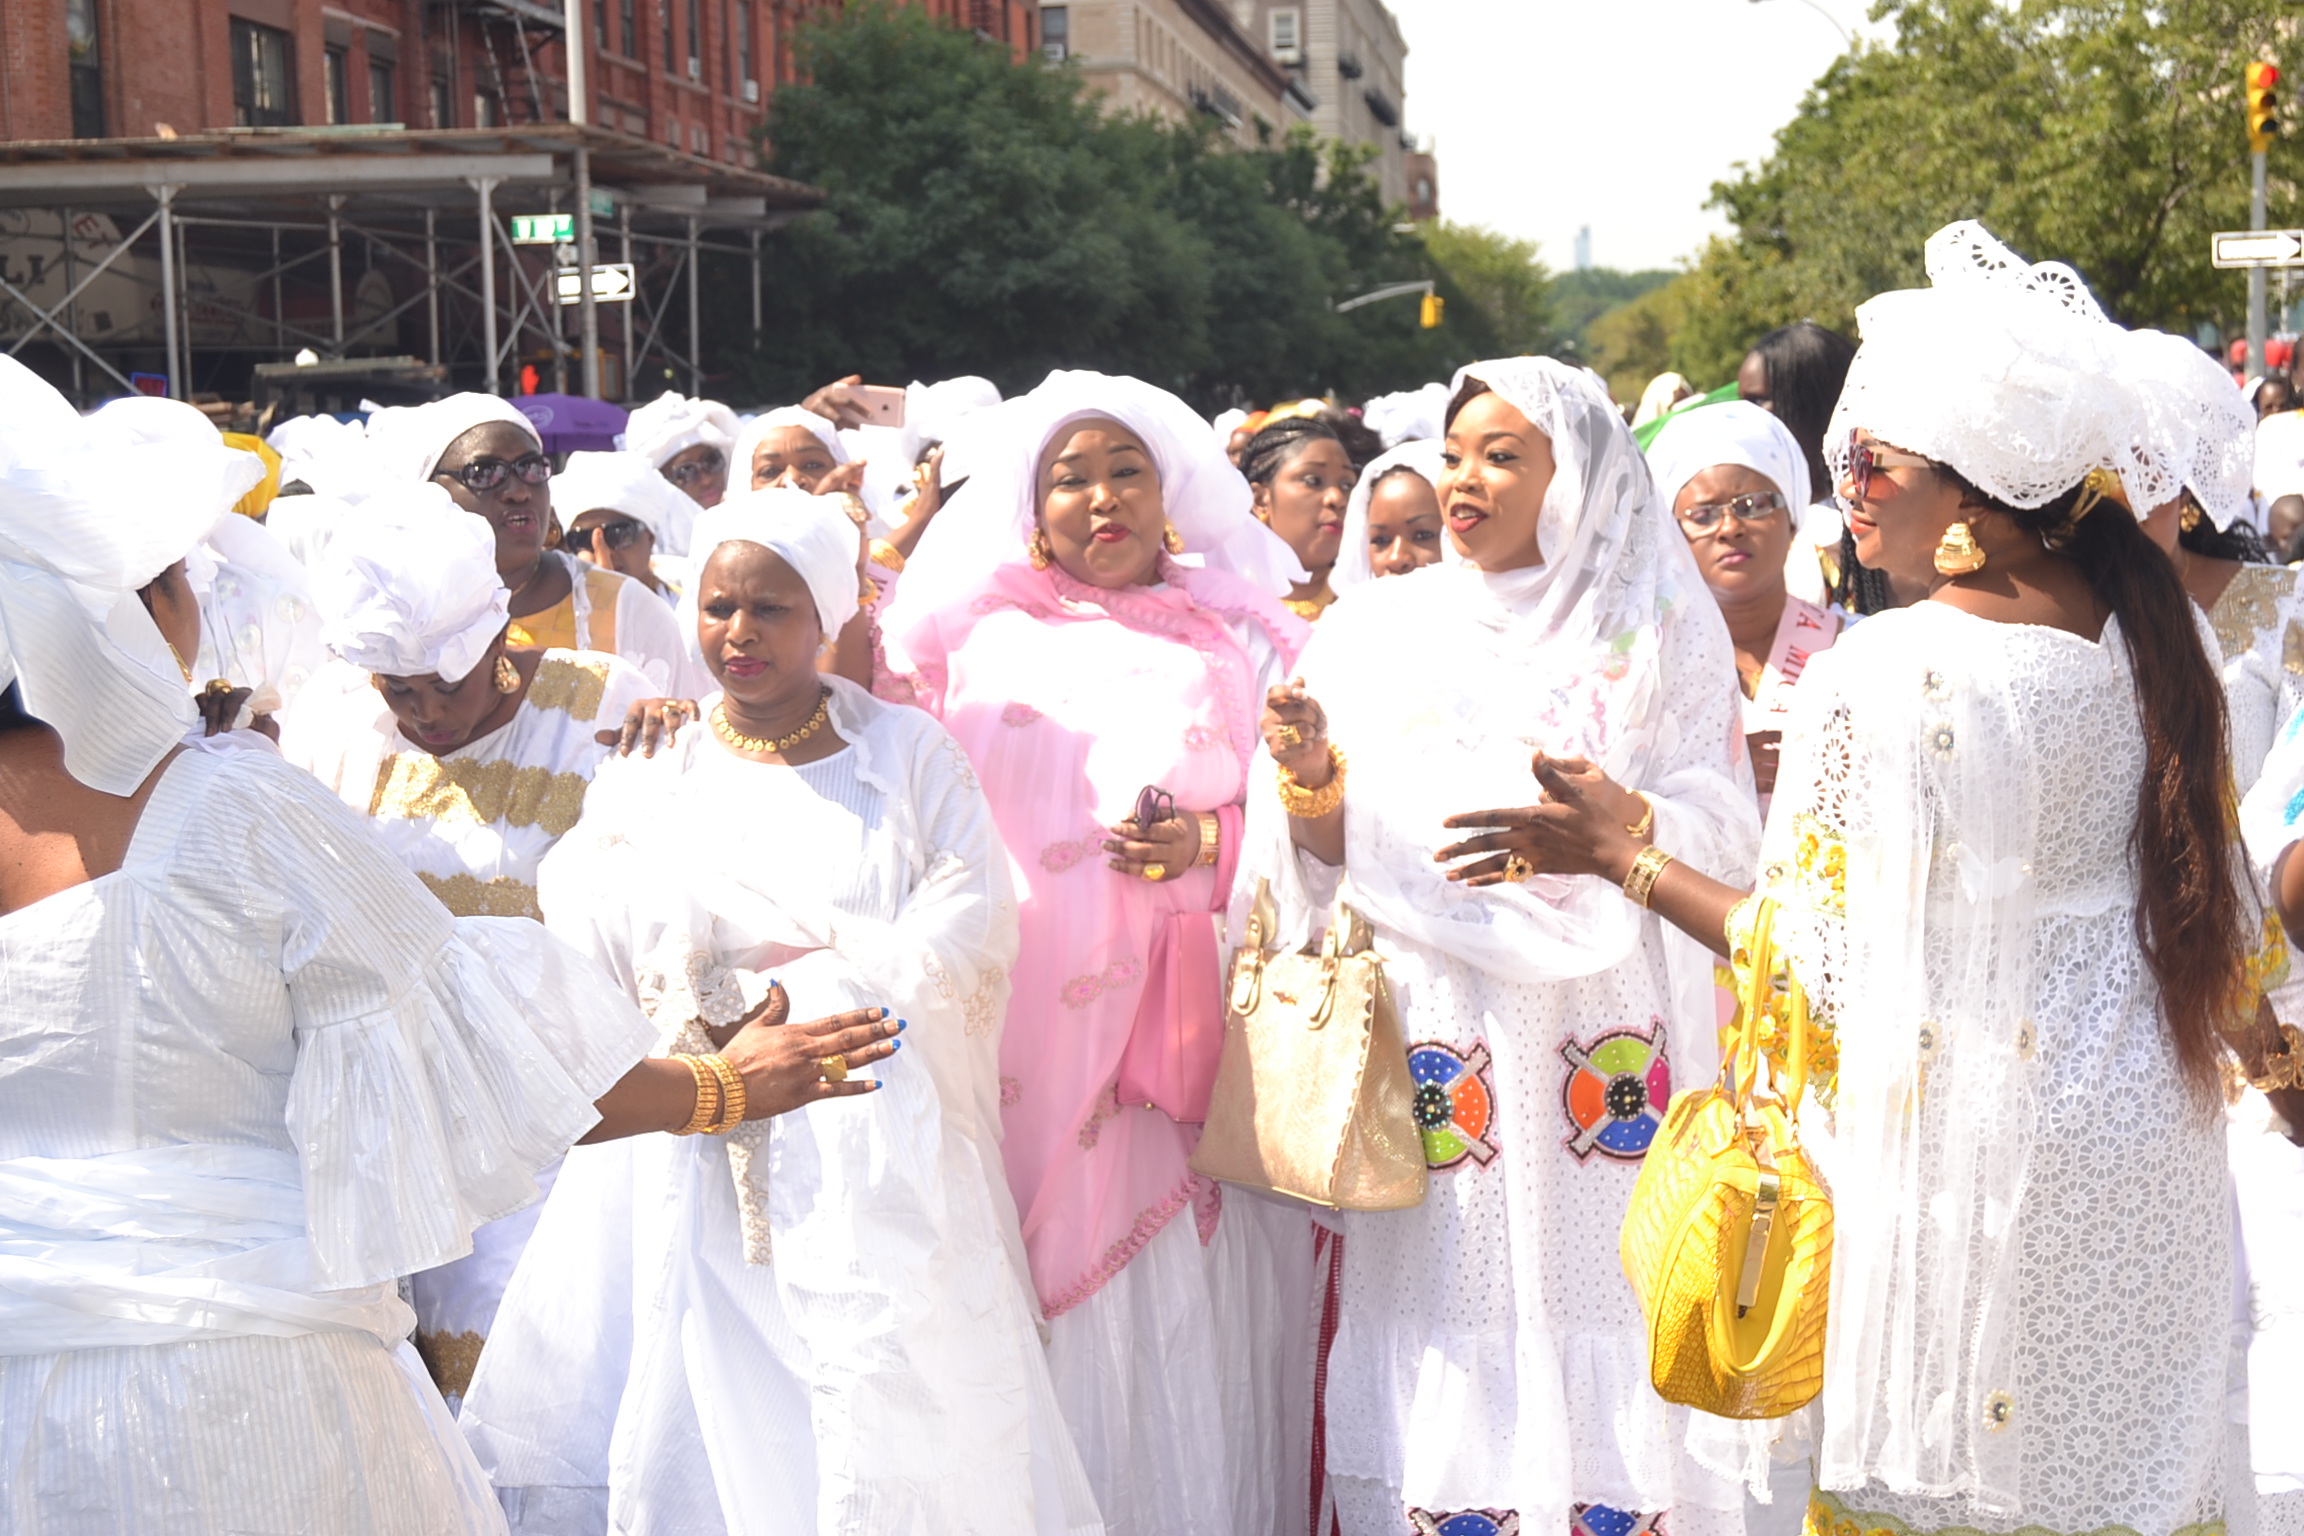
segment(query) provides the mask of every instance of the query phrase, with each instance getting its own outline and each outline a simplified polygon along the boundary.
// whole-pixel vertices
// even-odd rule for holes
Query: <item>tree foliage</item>
[[[1518,356],[1542,351],[1554,344],[1553,279],[1539,259],[1536,243],[1509,238],[1481,227],[1431,220],[1421,226],[1422,241],[1433,262],[1478,312],[1492,332],[1495,352]]]
[[[1179,124],[1105,113],[1073,68],[1026,57],[882,0],[859,0],[804,27],[797,43],[803,80],[775,92],[764,139],[769,169],[825,188],[828,203],[771,237],[764,251],[764,335],[753,348],[747,284],[713,282],[706,365],[735,395],[787,399],[823,380],[857,371],[879,381],[984,373],[1006,390],[1026,388],[1055,366],[1127,371],[1178,390],[1205,408],[1331,391],[1352,397],[1421,383],[1495,347],[1499,329],[1382,201],[1363,152],[1316,142],[1307,131],[1235,149],[1205,119]],[[1442,331],[1420,332],[1414,302],[1378,304],[1338,316],[1331,304],[1379,285],[1431,277],[1457,305]]]
[[[1684,283],[1685,312],[1668,348],[1674,365],[1694,377],[1722,378],[1761,331],[1804,317],[1850,330],[1856,305],[1876,292],[1923,282],[1922,249],[1927,235],[1951,220],[1976,217],[2028,259],[2071,262],[2120,321],[2192,332],[2204,321],[2229,334],[2243,322],[2243,277],[2210,268],[2210,232],[2247,226],[2249,169],[2240,102],[2241,66],[2252,57],[2297,64],[2294,30],[2257,0],[1882,0],[1873,15],[1893,26],[1892,43],[1858,46],[1818,79],[1764,162],[1713,188],[1734,233],[1709,245]],[[2293,142],[2273,151],[2271,198],[2275,226],[2295,203]]]

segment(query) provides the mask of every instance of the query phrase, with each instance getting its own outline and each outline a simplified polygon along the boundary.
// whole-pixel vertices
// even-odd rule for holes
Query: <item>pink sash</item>
[[[1217,936],[1218,913],[1187,912],[1171,915],[1156,931],[1149,954],[1145,984],[1117,1070],[1116,1097],[1121,1104],[1146,1104],[1188,1125],[1204,1123],[1221,1054],[1224,1030],[1220,952]],[[1215,886],[1219,901],[1228,899],[1243,819],[1239,807],[1218,806],[1221,846]]]

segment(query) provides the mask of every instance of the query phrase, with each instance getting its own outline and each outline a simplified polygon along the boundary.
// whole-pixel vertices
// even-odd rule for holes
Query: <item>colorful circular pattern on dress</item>
[[[1408,1512],[1410,1526],[1417,1536],[1520,1536],[1521,1522],[1518,1512],[1488,1509],[1435,1512],[1411,1508]]]
[[[1422,1042],[1409,1047],[1408,1060],[1413,1082],[1413,1111],[1429,1167],[1436,1172],[1454,1168],[1468,1160],[1484,1167],[1498,1152],[1493,1136],[1495,1111],[1490,1058],[1485,1043],[1477,1040],[1464,1052],[1442,1042]]]
[[[1581,1504],[1574,1507],[1571,1520],[1572,1536],[1664,1536],[1661,1513],[1644,1514],[1625,1511],[1598,1504]]]
[[[1637,1161],[1646,1155],[1669,1104],[1672,1080],[1660,1020],[1652,1019],[1648,1030],[1627,1027],[1603,1033],[1589,1042],[1568,1041],[1559,1048],[1570,1069],[1563,1090],[1563,1105],[1572,1129],[1564,1144],[1581,1161],[1596,1153],[1616,1160]]]

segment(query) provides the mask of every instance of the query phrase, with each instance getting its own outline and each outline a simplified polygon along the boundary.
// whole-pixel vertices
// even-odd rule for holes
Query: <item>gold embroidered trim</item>
[[[624,583],[631,579],[611,570],[588,566],[584,570],[589,605],[584,648],[600,653],[617,654],[617,631],[618,603]]]
[[[1975,1528],[1960,1526],[1918,1528],[1886,1513],[1853,1510],[1831,1492],[1816,1490],[1811,1493],[1804,1525],[1804,1536],[1986,1536]],[[2044,1525],[2024,1525],[2008,1536],[2141,1536],[2134,1528],[2123,1525],[2107,1525],[2085,1532],[2062,1532]],[[2178,1527],[2170,1536],[2225,1536],[2225,1522],[2218,1520]]]
[[[381,765],[368,814],[379,819],[434,819],[446,824],[490,825],[502,820],[509,829],[537,825],[555,838],[565,834],[579,818],[588,781],[573,771],[555,775],[540,767],[517,767],[508,760],[440,759],[420,751],[389,756]]]
[[[2210,620],[2227,660],[2253,648],[2259,633],[2271,627],[2278,615],[2279,601],[2293,590],[2296,573],[2284,567],[2249,565],[2234,576],[2210,613]]]
[[[577,720],[595,720],[604,696],[609,670],[605,662],[578,662],[555,656],[542,663],[529,690],[526,703],[539,709],[562,709]]]
[[[444,1397],[459,1398],[467,1393],[485,1342],[484,1336],[476,1332],[435,1333],[419,1330],[414,1337],[415,1349]]]
[[[523,917],[543,921],[535,887],[509,877],[499,876],[483,882],[465,871],[444,877],[418,871],[418,878],[453,916]]]
[[[2285,629],[2283,645],[2283,668],[2292,675],[2304,675],[2304,625],[2292,619]]]

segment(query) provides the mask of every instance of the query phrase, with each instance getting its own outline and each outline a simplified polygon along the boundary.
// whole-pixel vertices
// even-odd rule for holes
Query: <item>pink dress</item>
[[[1238,1499],[1175,1486],[1195,1457],[1172,1437],[1216,1431],[1223,1404],[1193,1402],[1197,1372],[1155,1334],[1178,1327],[1199,1336],[1229,1335],[1224,1277],[1244,1271],[1225,1254],[1217,1229],[1276,1232],[1288,1255],[1242,1262],[1260,1278],[1259,1327],[1270,1332],[1270,1296],[1309,1276],[1311,1235],[1303,1216],[1197,1179],[1185,1163],[1200,1127],[1116,1094],[1133,1033],[1162,1042],[1181,1016],[1221,1018],[1217,944],[1265,687],[1285,679],[1309,627],[1229,573],[1162,562],[1160,585],[1106,591],[1019,563],[997,568],[971,598],[928,617],[900,638],[914,695],[961,743],[983,784],[1010,860],[1022,933],[1000,1057],[1005,1161],[1040,1308],[1053,1326],[1058,1387],[1111,1531],[1246,1531],[1269,1516],[1270,1489],[1290,1451],[1240,1462]],[[1176,879],[1153,883],[1111,871],[1101,845],[1148,784],[1170,792],[1178,809],[1218,813],[1225,857]],[[1117,1284],[1132,1261],[1188,1243],[1207,1252],[1209,1280],[1190,1295]],[[1153,1245],[1187,1210],[1195,1220]],[[1165,1259],[1151,1273],[1183,1273]],[[1218,1357],[1210,1378],[1234,1367]]]

